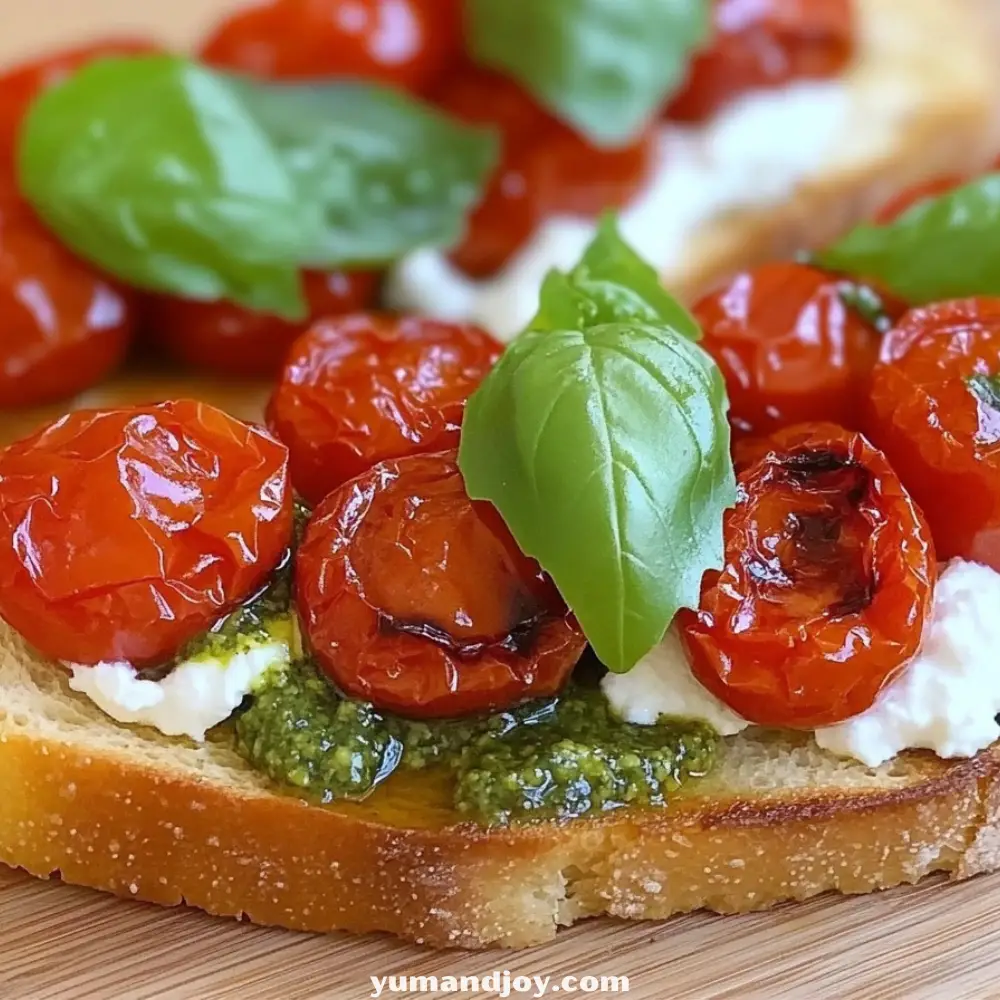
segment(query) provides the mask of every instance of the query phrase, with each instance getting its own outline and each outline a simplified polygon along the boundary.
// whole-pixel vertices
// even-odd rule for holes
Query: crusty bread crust
[[[115,727],[66,689],[53,665],[34,659],[19,639],[0,629],[0,860],[44,878],[58,872],[68,881],[170,906],[184,901],[212,913],[307,930],[387,931],[415,941],[445,947],[525,946],[549,940],[560,926],[596,914],[650,920],[702,907],[726,913],[750,910],[827,891],[865,892],[946,870],[958,879],[1000,866],[1000,753],[986,752],[971,761],[945,762],[928,753],[908,754],[874,771],[824,755],[811,740],[758,732],[729,739],[718,772],[692,785],[666,809],[614,812],[599,818],[485,831],[423,804],[420,783],[361,803],[322,808],[271,791],[222,746],[183,750],[149,732]]]

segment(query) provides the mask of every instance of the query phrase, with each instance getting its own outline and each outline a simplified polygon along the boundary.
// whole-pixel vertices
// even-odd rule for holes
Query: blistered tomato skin
[[[534,562],[522,555],[492,506],[469,501],[453,451],[384,462],[331,494],[316,510],[297,555],[296,602],[306,639],[321,669],[348,695],[373,702],[377,707],[415,718],[447,717],[505,709],[525,699],[553,695],[562,688],[585,647],[585,638],[553,587]]]
[[[502,268],[529,239],[546,217],[558,214],[596,216],[608,208],[624,205],[642,189],[655,159],[655,137],[652,128],[623,149],[596,149],[536,103],[527,92],[506,76],[460,63],[439,90],[438,104],[447,112],[466,123],[496,127],[502,138],[501,160],[479,205],[468,220],[465,238],[451,253],[452,261],[472,278],[488,277]]]
[[[798,79],[822,79],[840,74],[851,56],[855,31],[852,0],[715,0],[713,11],[713,33],[707,47],[691,61],[687,80],[668,106],[668,116],[676,121],[704,122],[746,91],[780,86]]]
[[[331,77],[351,77],[379,81],[420,93],[434,84],[450,61],[457,56],[461,42],[461,18],[458,0],[275,0],[239,10],[219,25],[201,49],[202,59],[210,65],[228,68],[267,78],[304,79]]]
[[[287,450],[264,431],[247,425],[206,404],[184,400],[133,408],[75,411],[0,453],[0,615],[42,653],[56,659],[83,664],[124,660],[140,666],[170,661],[180,648],[261,587],[289,547],[292,530],[292,496],[287,473]]]
[[[102,40],[48,55],[40,59],[14,67],[0,75],[0,170],[13,169],[17,136],[21,122],[32,101],[43,91],[62,82],[87,63],[99,58],[148,54],[159,50],[159,46],[150,41],[138,38],[121,37]]]
[[[698,612],[682,611],[678,619],[694,675],[726,704],[751,722],[773,727],[808,728],[830,725],[863,712],[917,650],[931,609],[936,570],[935,552],[927,524],[885,458],[860,435],[826,423],[789,428],[772,436],[768,453],[738,474],[737,504],[724,517],[725,568],[705,574]]]
[[[135,325],[136,308],[133,293],[115,284],[64,248],[12,191],[0,195],[0,410],[36,405],[69,397],[91,386],[117,366],[124,357]]]
[[[940,303],[908,312],[883,341],[880,362],[873,371],[868,434],[885,453],[929,520],[939,558],[962,557],[1000,569],[1000,398],[994,378],[1000,374],[1000,298],[977,298]]]
[[[867,387],[867,379],[878,355],[880,335],[873,323],[847,302],[841,280],[819,269],[799,263],[773,263],[739,273],[723,287],[699,300],[693,311],[703,331],[702,346],[713,356],[723,373],[730,402],[730,423],[738,434],[766,434],[793,423],[822,420],[849,425],[858,423]]]
[[[189,367],[226,376],[269,377],[279,372],[294,340],[313,322],[324,317],[335,316],[363,309],[375,299],[379,277],[373,272],[307,272],[303,278],[311,319],[301,323],[293,323],[227,302],[197,302],[170,296],[149,296],[143,307],[144,332],[171,358]]]
[[[317,323],[294,343],[267,409],[268,425],[290,449],[292,483],[304,499],[315,504],[344,482],[383,460],[457,447],[465,403],[501,354],[501,346],[483,330],[473,325],[446,323],[420,318],[360,313]]]

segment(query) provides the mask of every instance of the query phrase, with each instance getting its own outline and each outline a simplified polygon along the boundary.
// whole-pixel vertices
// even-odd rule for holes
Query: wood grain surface
[[[740,1000],[754,997],[987,1000],[1000,994],[1000,876],[951,885],[934,882],[856,899],[826,897],[766,913],[733,918],[696,914],[657,925],[595,921],[564,932],[552,944],[521,953],[434,953],[379,937],[314,937],[219,920],[186,909],[165,910],[55,883],[43,883],[0,867],[0,1000],[101,1000],[115,998],[234,998],[259,1000],[325,997],[348,1000],[372,995],[371,975],[472,975],[507,969],[514,975],[628,975],[633,1000]],[[185,44],[211,23],[229,0],[0,0],[0,64],[58,43],[62,44],[117,29],[148,30],[174,44]],[[192,392],[252,417],[260,404],[261,390],[147,375],[121,380],[87,400],[98,403]],[[21,434],[50,413],[34,413],[0,419],[0,438]]]

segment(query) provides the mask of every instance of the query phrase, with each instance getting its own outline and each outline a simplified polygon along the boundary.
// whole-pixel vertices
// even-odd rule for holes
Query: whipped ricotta
[[[642,658],[631,671],[622,674],[608,673],[600,684],[612,708],[624,721],[641,725],[654,725],[661,716],[676,716],[702,721],[713,727],[721,735],[736,735],[750,724],[730,709],[703,686],[693,675],[684,649],[676,630],[671,627],[661,643]]]
[[[164,679],[156,681],[140,678],[133,666],[126,662],[104,662],[94,665],[66,664],[71,668],[70,688],[88,697],[111,718],[123,723],[150,726],[169,736],[186,736],[197,742],[204,741],[207,730],[227,719],[253,689],[257,681],[272,667],[283,668],[291,662],[288,642],[265,642],[226,658],[207,657],[179,662]]]
[[[872,767],[909,748],[930,749],[943,758],[970,757],[1000,738],[1000,728],[994,719],[1000,711],[1000,573],[982,565],[957,559],[943,567],[936,586],[932,618],[920,651],[867,711],[844,722],[816,730],[817,745],[836,753],[858,759]]]
[[[818,746],[875,767],[906,749],[929,749],[942,758],[971,757],[1000,738],[996,717],[1000,711],[1000,573],[980,564],[956,559],[943,566],[935,590],[932,614],[920,649],[866,711],[843,722],[814,731]],[[750,724],[712,695],[692,674],[683,646],[672,628],[662,643],[643,658],[629,674],[607,674],[601,686],[613,709],[627,722],[653,725],[661,715],[686,717],[712,725],[721,735],[735,735]]]
[[[822,170],[850,113],[850,95],[844,82],[836,81],[800,82],[785,88],[746,94],[706,124],[698,127],[664,126],[659,137],[656,167],[646,187],[618,216],[622,236],[660,273],[669,274],[683,263],[686,245],[707,221],[733,209],[779,204],[804,179]],[[596,221],[572,216],[554,216],[541,225],[532,238],[499,273],[487,280],[471,280],[439,250],[423,249],[406,256],[390,273],[385,291],[390,305],[401,310],[421,312],[445,319],[476,322],[508,341],[525,327],[536,312],[540,283],[551,268],[568,269],[575,265],[595,233]]]

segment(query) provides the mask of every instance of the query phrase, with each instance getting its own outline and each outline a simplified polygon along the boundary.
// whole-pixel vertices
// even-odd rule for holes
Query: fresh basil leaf
[[[710,19],[709,0],[467,0],[466,19],[470,48],[480,62],[511,74],[545,105],[600,146],[624,145],[651,119],[685,73],[688,55],[707,35]]]
[[[701,332],[694,318],[665,289],[656,270],[642,259],[620,236],[613,216],[608,215],[601,222],[596,235],[578,265],[568,274],[556,271],[548,274],[540,290],[540,309],[528,327],[533,330],[568,329],[614,322],[665,323],[691,340],[700,340]]]
[[[305,263],[317,266],[372,265],[388,263],[419,246],[454,244],[461,238],[466,215],[478,199],[499,154],[495,134],[461,124],[399,92],[375,85],[345,83],[278,85],[233,78],[247,106],[273,141],[306,202],[313,206],[322,226],[320,237]]]
[[[469,495],[495,504],[523,551],[536,558],[551,575],[601,660],[613,671],[627,671],[658,642],[679,607],[697,607],[703,571],[723,564],[722,514],[735,501],[735,481],[729,450],[728,406],[723,380],[713,360],[684,333],[667,325],[607,323],[584,329],[529,331],[516,338],[466,406],[459,460]]]
[[[915,305],[939,300],[981,294],[1000,294],[1000,173],[992,173],[938,197],[919,202],[894,221],[884,225],[864,224],[833,245],[815,255],[822,266],[851,275],[873,280]]]
[[[306,312],[299,273],[300,260],[320,239],[319,217],[302,198],[271,141],[228,80],[183,58],[161,55],[103,60],[86,66],[63,85],[44,92],[30,110],[19,140],[19,179],[24,195],[67,245],[109,272],[134,285],[203,300],[226,298],[250,307],[299,320]]]

